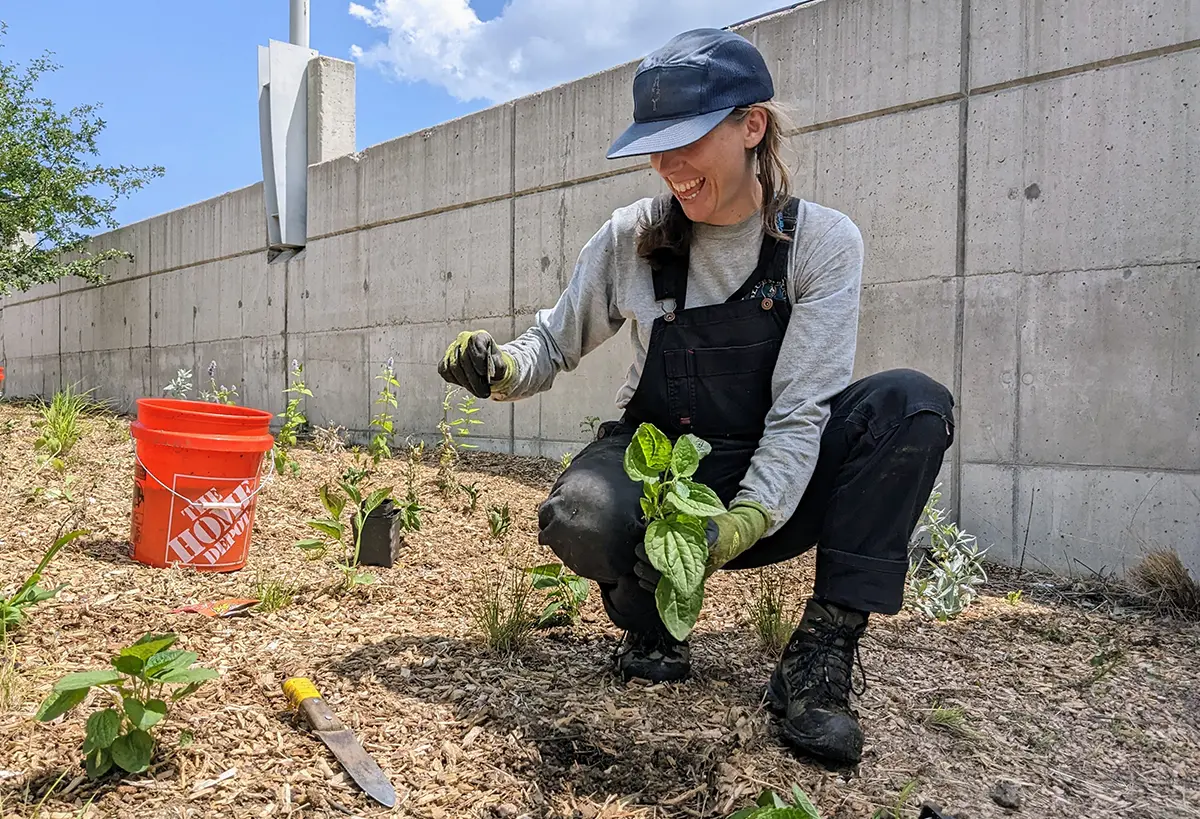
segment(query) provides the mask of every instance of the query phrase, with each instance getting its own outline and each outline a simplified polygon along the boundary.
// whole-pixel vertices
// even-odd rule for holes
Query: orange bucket
[[[256,496],[264,484],[260,472],[264,455],[275,445],[269,427],[273,414],[262,410],[197,401],[143,398],[138,400],[138,418],[129,427],[135,444],[135,482],[131,529],[131,555],[134,560],[153,567],[185,566],[204,571],[236,571],[246,565],[254,517]]]

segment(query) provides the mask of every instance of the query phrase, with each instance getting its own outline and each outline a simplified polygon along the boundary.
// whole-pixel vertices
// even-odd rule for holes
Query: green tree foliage
[[[97,138],[107,124],[97,116],[99,105],[81,105],[61,113],[51,100],[37,96],[35,88],[40,76],[58,69],[46,53],[23,68],[0,59],[0,296],[74,275],[95,284],[104,280],[103,266],[116,259],[133,259],[131,254],[118,248],[92,252],[87,249],[88,234],[98,228],[114,229],[119,226],[112,216],[118,199],[144,186],[149,180],[164,173],[163,167],[102,166],[93,159],[98,156]],[[0,50],[8,27],[0,21]]]

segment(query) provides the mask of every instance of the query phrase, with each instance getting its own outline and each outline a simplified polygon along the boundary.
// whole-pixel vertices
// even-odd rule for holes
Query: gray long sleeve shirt
[[[830,399],[850,383],[856,347],[863,252],[861,233],[846,215],[802,200],[789,258],[788,291],[793,310],[772,378],[772,409],[737,498],[760,502],[772,516],[766,535],[774,534],[794,512],[815,468],[821,435],[828,420]],[[582,249],[568,287],[553,308],[538,311],[531,328],[503,347],[517,362],[517,375],[497,401],[517,400],[550,389],[558,372],[575,370],[581,358],[617,333],[627,321],[631,326],[632,363],[615,399],[618,407],[624,409],[639,383],[653,322],[671,306],[655,302],[650,264],[636,255],[638,218],[649,213],[651,198],[618,209]],[[731,227],[696,223],[691,247],[686,307],[725,302],[755,268],[763,234],[759,212]]]

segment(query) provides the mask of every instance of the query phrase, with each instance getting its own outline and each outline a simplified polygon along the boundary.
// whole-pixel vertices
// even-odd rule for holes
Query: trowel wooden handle
[[[284,693],[292,707],[302,712],[314,730],[339,730],[345,727],[338,718],[329,708],[310,679],[302,677],[293,677],[284,681],[283,686]]]

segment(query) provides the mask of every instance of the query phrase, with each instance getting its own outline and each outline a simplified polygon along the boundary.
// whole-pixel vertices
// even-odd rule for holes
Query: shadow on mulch
[[[90,558],[102,562],[118,565],[141,565],[134,562],[130,555],[130,545],[128,541],[111,539],[105,540],[90,540],[81,537],[79,550]]]
[[[569,632],[544,631],[538,645],[513,658],[491,654],[481,642],[436,635],[400,635],[359,649],[330,664],[330,671],[353,681],[369,676],[399,696],[451,708],[465,731],[479,725],[500,747],[514,731],[530,753],[493,760],[513,775],[528,779],[546,796],[585,795],[601,801],[610,796],[652,805],[702,785],[711,788],[717,780],[717,767],[741,745],[735,735],[704,736],[688,720],[689,713],[673,708],[654,717],[679,716],[678,726],[656,728],[673,736],[664,739],[641,717],[648,702],[635,691],[646,686],[633,681],[629,701],[606,709],[601,701],[625,685],[610,671],[608,661],[617,641],[610,639],[580,639]],[[714,680],[724,681],[727,704],[753,710],[761,701],[763,674],[737,676],[734,669],[720,661],[720,640],[735,638],[736,632],[707,633],[697,641],[693,680],[682,684],[707,690]],[[459,696],[445,691],[450,669],[457,669],[492,693],[481,707],[479,697]],[[568,663],[561,658],[566,652],[577,652]],[[593,671],[580,673],[582,663]]]

